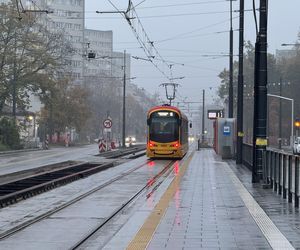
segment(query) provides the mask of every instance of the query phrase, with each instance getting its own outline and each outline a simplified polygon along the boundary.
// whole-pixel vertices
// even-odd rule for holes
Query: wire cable
[[[146,9],[161,8],[165,8],[181,6],[199,5],[206,4],[212,4],[216,3],[227,2],[227,1],[222,0],[219,0],[215,1],[211,1],[195,2],[188,3],[176,4],[162,5],[154,6],[140,7],[137,9]],[[134,6],[136,7],[139,5]]]

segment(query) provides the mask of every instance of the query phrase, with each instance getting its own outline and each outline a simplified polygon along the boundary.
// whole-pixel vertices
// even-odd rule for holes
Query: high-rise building
[[[123,79],[124,74],[124,68],[123,70],[124,64],[124,52],[113,52],[112,57],[112,73],[114,77]],[[129,82],[130,75],[131,69],[131,55],[127,53],[126,54],[125,56],[126,82]]]
[[[102,31],[89,29],[85,29],[85,34],[86,54],[87,56],[89,52],[95,53],[95,58],[90,59],[86,56],[84,62],[84,70],[85,70],[84,74],[87,76],[95,76],[112,77],[112,65],[113,35],[113,31]]]
[[[72,79],[77,84],[81,84],[83,79],[84,71],[84,65],[83,61],[85,53],[84,35],[85,13],[84,0],[37,0],[36,4],[40,6],[40,7],[49,11],[49,14],[47,14],[47,25],[50,30],[56,31],[60,31],[64,32],[66,39],[69,40],[74,50],[74,52],[70,57],[69,61]]]

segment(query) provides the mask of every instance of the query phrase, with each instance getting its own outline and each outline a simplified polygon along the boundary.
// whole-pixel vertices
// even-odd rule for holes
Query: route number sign
[[[110,119],[105,119],[103,122],[103,124],[104,128],[108,129],[112,127],[112,120]]]

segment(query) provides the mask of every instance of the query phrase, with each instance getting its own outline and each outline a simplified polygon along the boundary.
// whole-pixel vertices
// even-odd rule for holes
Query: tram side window
[[[188,121],[186,120],[182,120],[181,131],[181,143],[184,144],[188,142]]]

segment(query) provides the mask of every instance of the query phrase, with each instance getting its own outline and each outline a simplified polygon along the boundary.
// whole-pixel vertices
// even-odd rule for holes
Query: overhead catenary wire
[[[169,67],[169,65],[165,62],[163,57],[160,54],[148,36],[141,22],[135,9],[135,8],[130,0],[129,1],[128,7],[126,12],[122,11],[121,11],[113,4],[111,0],[107,1],[116,9],[119,14],[124,17],[129,25],[135,36],[138,42],[141,46],[144,52],[149,60],[153,65],[161,74],[165,76],[166,80],[171,78],[155,63],[151,59],[155,57],[152,53],[152,48],[155,52],[157,56],[161,58],[166,66]],[[137,27],[134,27],[134,25],[131,21],[136,21],[137,23]],[[142,32],[143,39],[141,36],[138,31]]]
[[[137,9],[146,9],[161,8],[165,8],[183,6],[199,5],[206,4],[210,4],[221,3],[223,2],[224,3],[228,1],[224,0],[217,0],[215,1],[211,1],[195,2],[186,3],[176,4],[162,5],[150,6],[140,7]],[[136,7],[139,5],[134,6]]]
[[[202,30],[216,26],[220,24],[222,24],[230,21],[230,17],[228,20],[228,18],[223,20],[219,22],[218,22],[208,25],[202,27],[186,32],[177,34],[177,35],[164,39],[156,41],[159,42],[161,42],[175,39],[179,37],[183,37],[182,36],[190,34],[195,33]],[[239,18],[240,15],[236,16],[232,18],[235,19]]]

